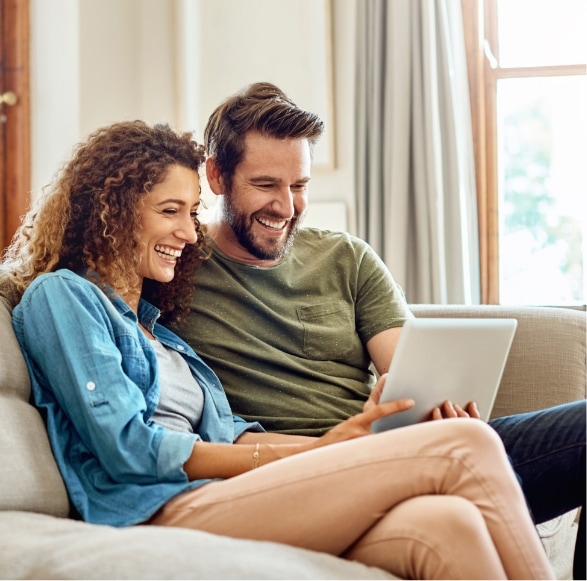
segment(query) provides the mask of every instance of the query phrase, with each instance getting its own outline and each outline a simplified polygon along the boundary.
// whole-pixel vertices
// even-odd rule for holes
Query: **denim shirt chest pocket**
[[[121,370],[128,379],[142,391],[147,403],[147,412],[149,417],[155,409],[157,396],[153,388],[156,383],[156,369],[155,354],[148,349],[144,349],[137,337],[131,333],[123,332],[116,335],[115,342],[120,354],[120,362]],[[86,385],[87,396],[89,405],[93,408],[94,413],[111,413],[112,410],[108,411],[110,400],[109,394],[113,395],[112,390],[123,389],[123,385],[108,385],[101,389],[90,379]],[[104,370],[97,369],[96,377],[104,377]]]
[[[308,357],[318,360],[341,360],[354,349],[355,328],[354,311],[351,305],[344,301],[328,301],[330,302],[303,307],[298,307],[296,311],[304,331],[304,351]]]

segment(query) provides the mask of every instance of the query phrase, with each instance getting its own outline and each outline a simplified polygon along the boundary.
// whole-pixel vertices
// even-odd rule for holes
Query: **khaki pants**
[[[479,420],[453,419],[420,424],[325,447],[272,463],[233,478],[211,483],[172,499],[150,520],[149,524],[186,527],[234,537],[274,541],[341,556],[382,568],[402,578],[431,579],[553,579],[553,574],[530,516],[523,495],[499,438],[491,428]]]

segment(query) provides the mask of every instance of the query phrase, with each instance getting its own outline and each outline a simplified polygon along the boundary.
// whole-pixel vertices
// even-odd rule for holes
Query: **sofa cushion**
[[[341,559],[325,554],[274,543],[230,538],[200,531],[169,527],[139,526],[118,529],[111,527],[40,515],[14,512],[0,513],[0,554],[7,557],[0,560],[0,579],[7,579],[396,579],[380,569]]]
[[[0,297],[0,402],[0,455],[3,467],[0,482],[0,510],[20,510],[44,513],[65,517],[69,512],[69,502],[65,487],[53,457],[44,424],[38,410],[29,403],[31,388],[27,367],[12,328],[11,319],[11,310]]]
[[[11,316],[12,309],[0,294],[0,345],[2,345],[0,352],[0,395],[10,397],[15,397],[20,400],[25,401],[29,401],[31,390],[31,385],[27,367],[19,346],[18,342],[12,329]]]

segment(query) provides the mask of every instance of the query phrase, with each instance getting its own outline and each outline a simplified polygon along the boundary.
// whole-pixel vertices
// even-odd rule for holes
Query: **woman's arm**
[[[242,434],[236,439],[235,444],[257,444],[255,443],[279,444],[307,443],[317,439],[316,437],[308,436],[301,436],[277,433],[261,432],[251,432],[247,431]]]
[[[120,321],[108,297],[95,286],[75,274],[62,271],[38,278],[25,294],[13,314],[13,323],[22,349],[29,365],[37,407],[46,408],[49,430],[58,453],[65,457],[74,449],[68,437],[77,445],[97,458],[105,471],[114,481],[144,483],[187,480],[181,466],[191,453],[196,439],[194,435],[168,431],[145,422],[146,397],[132,377],[145,377],[147,382],[151,376],[148,362],[136,354],[142,354],[136,339]]]
[[[406,399],[377,404],[372,401],[365,411],[349,418],[333,428],[320,438],[316,438],[265,433],[245,433],[238,439],[236,445],[211,443],[200,441],[195,443],[192,453],[183,467],[190,480],[210,478],[229,478],[283,458],[331,444],[369,435],[371,426],[374,421],[387,415],[407,410],[414,405],[413,400]],[[258,452],[258,457],[253,456]]]

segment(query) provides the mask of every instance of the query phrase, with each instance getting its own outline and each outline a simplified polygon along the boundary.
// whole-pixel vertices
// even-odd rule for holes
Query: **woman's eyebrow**
[[[186,201],[182,199],[171,198],[167,198],[158,202],[157,205],[158,206],[170,203],[172,203],[180,205],[187,205]],[[200,203],[198,200],[197,204],[193,204],[195,205],[199,205]]]

